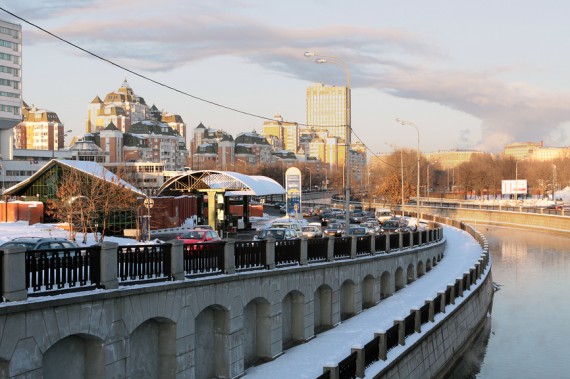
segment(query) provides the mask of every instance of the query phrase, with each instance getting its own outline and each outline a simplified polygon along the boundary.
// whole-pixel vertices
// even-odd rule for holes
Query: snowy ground
[[[447,240],[447,246],[445,256],[438,265],[420,279],[413,282],[372,308],[368,309],[328,331],[320,334],[308,342],[285,351],[283,355],[273,361],[246,370],[246,378],[314,378],[323,373],[323,366],[333,362],[337,363],[349,355],[352,347],[364,345],[374,337],[374,332],[387,329],[393,325],[393,321],[407,316],[412,308],[422,306],[426,299],[433,299],[439,291],[444,291],[448,284],[454,283],[456,278],[461,277],[477,262],[482,252],[480,245],[466,232],[450,227],[444,226],[444,235]],[[399,346],[389,353],[388,360],[375,363],[366,372],[367,377],[380,370],[388,364],[391,358],[400,353],[407,346]],[[425,332],[434,323],[429,323],[421,328]],[[419,334],[412,334],[409,339],[419,338]],[[457,299],[455,306],[465,297]],[[441,313],[436,317],[444,317]]]
[[[61,227],[57,224],[40,224],[28,225],[27,221],[0,223],[0,244],[11,240],[16,237],[56,237],[69,238],[69,232]],[[139,244],[136,240],[128,238],[114,237],[106,236],[104,241],[118,243],[122,245],[135,244]],[[90,246],[97,243],[92,233],[87,235],[87,242],[83,245],[83,234],[78,233],[76,236],[76,242],[81,246]]]

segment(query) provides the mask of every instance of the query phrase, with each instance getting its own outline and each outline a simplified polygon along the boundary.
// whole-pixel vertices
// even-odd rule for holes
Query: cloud
[[[236,57],[286,76],[312,81],[324,81],[326,73],[320,66],[307,64],[302,51],[333,52],[350,64],[351,83],[353,88],[373,88],[404,99],[415,99],[439,104],[481,119],[482,137],[476,148],[484,150],[496,150],[513,141],[534,141],[561,135],[561,125],[570,119],[569,94],[554,93],[520,82],[508,82],[501,78],[507,73],[515,71],[517,67],[500,67],[477,71],[460,71],[441,68],[450,63],[444,52],[419,36],[394,29],[341,25],[329,25],[307,28],[255,18],[231,11],[237,4],[222,1],[211,4],[204,2],[164,1],[159,4],[146,0],[125,0],[120,2],[108,0],[82,0],[44,1],[41,9],[19,1],[7,1],[16,13],[51,26],[50,31],[100,55],[136,70],[164,72],[210,58],[224,56]],[[39,31],[27,28],[26,43],[56,43],[55,39]],[[238,6],[249,7],[249,3],[241,2]],[[344,84],[344,78],[339,76],[339,85]],[[462,134],[461,143],[465,143],[466,136]],[[136,4],[137,12],[131,11]]]

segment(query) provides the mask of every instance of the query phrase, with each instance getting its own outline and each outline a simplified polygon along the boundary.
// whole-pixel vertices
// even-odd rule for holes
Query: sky
[[[395,122],[396,117],[417,124],[422,152],[469,148],[497,153],[509,142],[544,141],[546,146],[570,146],[570,90],[570,57],[568,46],[570,2],[548,0],[541,2],[518,0],[464,2],[442,0],[436,2],[367,0],[349,2],[343,1],[293,0],[285,2],[254,0],[185,1],[113,0],[48,0],[42,1],[0,0],[0,18],[23,25],[22,90],[26,103],[56,112],[62,122],[78,136],[84,133],[88,105],[93,99],[118,89],[126,78],[136,94],[165,111],[180,114],[191,131],[201,122],[208,127],[225,130],[233,135],[254,130],[261,132],[263,121],[278,114],[290,122],[306,123],[305,88],[315,83],[344,86],[348,80],[342,65],[322,64],[304,56],[305,51],[336,57],[347,65],[352,92],[352,141],[362,140],[373,153],[418,147],[416,129]],[[6,10],[116,64],[105,62],[67,44],[13,17]]]

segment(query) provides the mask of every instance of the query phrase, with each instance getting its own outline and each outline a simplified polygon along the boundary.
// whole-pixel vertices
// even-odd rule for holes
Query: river
[[[463,358],[462,363],[449,378],[509,379],[514,378],[570,378],[569,348],[570,342],[570,238],[525,230],[482,226],[477,226],[478,230],[484,234],[488,240],[493,264],[493,280],[500,288],[495,293],[491,318],[483,332],[468,355]]]

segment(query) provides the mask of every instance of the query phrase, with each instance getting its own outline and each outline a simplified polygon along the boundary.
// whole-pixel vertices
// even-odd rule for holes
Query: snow
[[[481,247],[468,233],[444,225],[444,236],[447,241],[447,246],[444,258],[426,274],[376,305],[345,321],[326,332],[319,334],[312,340],[285,351],[283,355],[272,361],[246,370],[246,378],[314,378],[322,374],[324,366],[332,362],[337,363],[349,355],[352,347],[361,347],[374,338],[374,332],[384,331],[393,325],[394,320],[403,319],[409,314],[412,308],[420,308],[427,299],[433,299],[439,291],[445,291],[448,284],[452,284],[476,263],[483,251]],[[406,346],[399,346],[388,353],[388,361],[379,361],[366,370],[366,376],[372,376],[390,363],[390,359],[400,353],[412,344],[412,340],[420,337],[416,332],[406,340]],[[470,291],[465,291],[464,297],[457,298],[454,307],[458,306]],[[421,327],[423,333],[435,324],[429,323]],[[437,314],[436,321],[446,316],[448,314]]]
[[[69,238],[69,232],[65,230],[62,224],[41,224],[41,223],[29,225],[27,221],[20,221],[16,222],[0,223],[0,244],[11,240],[16,237],[54,237]],[[105,236],[104,241],[109,242],[114,242],[123,245],[140,244],[137,240],[128,238],[109,236]],[[93,233],[88,233],[86,243],[83,243],[83,233],[76,233],[76,242],[81,246],[90,246],[98,243]]]

